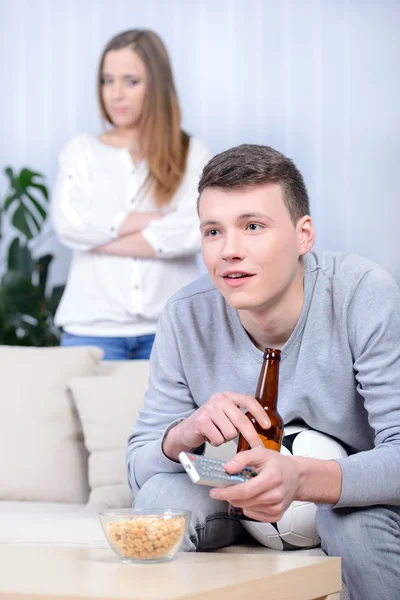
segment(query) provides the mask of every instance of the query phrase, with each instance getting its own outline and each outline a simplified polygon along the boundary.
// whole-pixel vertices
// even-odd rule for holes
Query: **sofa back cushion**
[[[132,506],[133,496],[127,483],[126,456],[127,441],[143,403],[145,393],[148,386],[149,364],[148,360],[136,360],[110,364],[103,363],[98,372],[106,374],[93,377],[74,378],[69,384],[75,401],[83,429],[86,447],[89,453],[89,483],[90,489],[89,506],[99,508],[119,508]]]
[[[68,390],[68,382],[75,377],[94,375],[104,352],[97,347],[51,348],[33,348],[0,346],[0,407],[2,416],[2,428],[0,438],[0,499],[74,503],[86,502],[88,495],[87,470],[87,452],[84,446],[82,432],[75,405]]]

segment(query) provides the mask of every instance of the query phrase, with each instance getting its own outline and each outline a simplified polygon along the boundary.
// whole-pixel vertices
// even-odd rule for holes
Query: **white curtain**
[[[123,30],[138,27],[154,28],[166,42],[173,64],[187,130],[205,139],[215,153],[238,143],[251,142],[271,145],[293,158],[303,173],[309,190],[319,246],[363,254],[388,268],[400,282],[400,202],[398,188],[400,117],[399,49],[400,7],[399,0],[201,0],[0,0],[0,65],[1,83],[0,106],[0,169],[9,164],[18,169],[25,165],[45,173],[51,187],[54,181],[58,155],[67,138],[78,132],[98,133],[100,128],[95,95],[95,73],[100,53],[108,38]],[[41,250],[56,253],[51,282],[65,282],[70,255],[48,231]],[[5,180],[0,178],[0,194],[5,192]]]

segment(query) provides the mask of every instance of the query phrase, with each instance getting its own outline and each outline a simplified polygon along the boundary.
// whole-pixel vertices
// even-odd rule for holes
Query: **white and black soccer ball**
[[[315,523],[316,505],[311,502],[293,501],[289,507],[277,523],[264,523],[253,521],[242,521],[242,525],[256,540],[265,546],[277,550],[292,550],[312,548],[320,545],[320,540],[318,536]],[[330,459],[346,457],[347,453],[338,441],[325,434],[305,427],[290,425],[285,428],[281,451],[282,454],[300,456],[319,459]]]

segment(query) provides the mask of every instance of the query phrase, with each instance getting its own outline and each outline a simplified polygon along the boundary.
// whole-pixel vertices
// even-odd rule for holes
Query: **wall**
[[[400,3],[396,0],[219,0],[17,0],[0,0],[0,44],[2,93],[0,97],[0,170],[8,163],[19,169],[23,164],[45,173],[51,186],[57,169],[57,156],[68,137],[82,130],[96,134],[100,129],[95,98],[95,71],[102,47],[113,34],[132,27],[154,28],[164,38],[172,59],[183,110],[185,129],[207,140],[215,152],[243,142],[270,144],[293,158],[303,172],[310,193],[319,246],[361,253],[385,265],[400,280],[400,246],[399,242],[400,206],[397,182],[400,98],[398,33],[400,22]],[[39,249],[57,253],[52,272],[53,282],[65,281],[70,255],[47,230]],[[0,181],[0,193],[4,191],[4,180]]]

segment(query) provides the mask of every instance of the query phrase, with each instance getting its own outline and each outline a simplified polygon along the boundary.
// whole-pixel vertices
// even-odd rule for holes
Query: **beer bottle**
[[[284,430],[284,423],[277,409],[280,354],[281,354],[279,349],[266,348],[264,352],[263,361],[256,391],[255,397],[264,409],[271,423],[270,429],[263,429],[250,412],[245,413],[253,425],[262,441],[263,445],[270,450],[280,451]],[[250,449],[250,445],[240,432],[239,434],[237,452],[244,451]],[[247,520],[252,520],[244,515],[241,508],[230,506],[229,514],[236,517]]]

